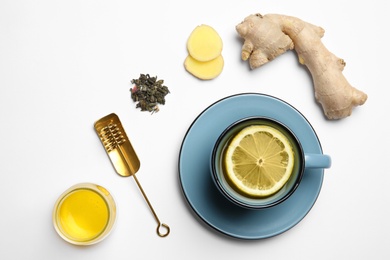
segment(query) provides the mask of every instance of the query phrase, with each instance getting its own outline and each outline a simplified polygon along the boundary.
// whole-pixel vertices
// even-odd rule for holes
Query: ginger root
[[[322,106],[325,116],[329,119],[341,119],[351,115],[352,109],[356,106],[364,104],[367,99],[367,95],[363,92],[351,86],[342,73],[346,63],[328,50],[321,41],[324,34],[324,29],[291,16],[272,14],[263,15],[259,14],[254,14],[247,17],[239,24],[236,27],[238,34],[245,40],[242,49],[241,56],[243,60],[249,59],[250,68],[253,69],[259,67],[264,64],[289,50],[295,49],[300,63],[307,66],[313,78],[316,99]]]
[[[186,70],[194,76],[200,79],[204,80],[208,80],[212,79],[216,77],[222,72],[224,65],[224,60],[222,56],[223,43],[221,38],[217,32],[210,26],[203,24],[196,27],[192,32],[189,37],[187,41],[187,49],[189,54],[185,60],[184,65]]]

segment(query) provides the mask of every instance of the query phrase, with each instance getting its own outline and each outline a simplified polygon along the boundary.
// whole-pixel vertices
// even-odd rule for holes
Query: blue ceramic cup
[[[280,204],[291,196],[297,189],[307,169],[314,168],[328,168],[332,165],[330,156],[319,153],[314,154],[310,153],[305,153],[299,140],[291,129],[282,123],[274,119],[265,117],[249,117],[240,120],[230,125],[221,133],[214,146],[212,153],[210,165],[211,169],[211,176],[217,188],[228,200],[237,205],[245,208],[254,209],[262,209],[271,207]],[[227,178],[224,172],[224,162],[223,158],[225,150],[229,145],[230,140],[241,130],[252,125],[265,125],[270,126],[278,130],[288,139],[293,149],[294,155],[294,164],[292,173],[286,184],[278,192],[266,197],[255,197],[246,195],[235,188]]]

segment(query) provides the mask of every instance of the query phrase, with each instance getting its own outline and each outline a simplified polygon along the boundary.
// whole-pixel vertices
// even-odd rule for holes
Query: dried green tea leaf
[[[132,100],[137,103],[135,108],[139,108],[143,111],[147,111],[153,113],[158,112],[159,110],[158,104],[165,105],[165,96],[170,93],[170,92],[167,86],[163,85],[164,80],[157,80],[157,76],[151,78],[149,74],[140,74],[140,77],[137,79],[132,79],[131,82],[135,86],[132,88],[130,88],[131,96]]]

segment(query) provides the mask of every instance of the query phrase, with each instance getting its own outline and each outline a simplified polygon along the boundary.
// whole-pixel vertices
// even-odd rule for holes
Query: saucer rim
[[[296,116],[300,116],[305,122],[315,138],[316,146],[316,150],[318,147],[318,152],[323,153],[323,150],[317,134],[312,126],[305,116],[302,113],[289,103],[281,99],[271,95],[260,93],[248,92],[246,93],[239,93],[224,97],[212,103],[197,115],[188,128],[185,134],[181,144],[178,163],[179,179],[181,190],[188,204],[194,212],[203,222],[213,229],[227,236],[240,239],[251,240],[263,239],[273,237],[281,234],[289,230],[298,224],[309,213],[316,202],[321,191],[324,177],[324,170],[317,169],[320,173],[318,187],[314,187],[313,190],[316,194],[313,196],[313,200],[300,217],[290,223],[287,227],[270,232],[265,235],[244,235],[243,232],[239,233],[235,233],[219,228],[217,222],[210,223],[194,204],[184,186],[181,167],[183,150],[186,142],[194,126],[200,119],[207,112],[220,103],[235,98],[240,97],[244,98],[247,96],[255,96],[261,98],[272,99],[293,109]],[[248,209],[243,209],[245,210],[254,212],[258,210]],[[276,207],[283,207],[283,204],[275,206]],[[263,209],[260,211],[266,211],[272,209]],[[305,147],[303,147],[304,151]]]

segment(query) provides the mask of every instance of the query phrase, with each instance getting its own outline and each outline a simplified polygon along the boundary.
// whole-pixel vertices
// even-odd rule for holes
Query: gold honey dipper
[[[157,234],[161,237],[165,237],[169,234],[170,230],[169,226],[163,223],[161,223],[135,174],[140,169],[140,162],[131,144],[117,115],[113,113],[102,118],[95,122],[94,127],[116,171],[120,176],[124,177],[133,176],[133,177],[158,224],[157,229]],[[165,232],[160,231],[164,229]]]

